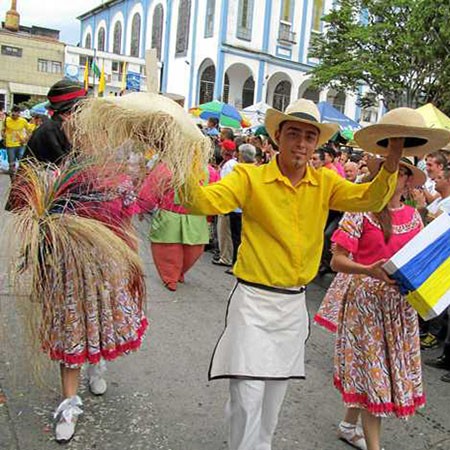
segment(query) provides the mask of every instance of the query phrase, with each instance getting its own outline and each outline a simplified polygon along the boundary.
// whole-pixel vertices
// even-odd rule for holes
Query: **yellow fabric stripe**
[[[450,257],[418,288],[418,289],[408,294],[406,298],[413,307],[422,317],[426,317],[431,309],[437,304],[440,298],[444,296],[446,292],[450,289]]]

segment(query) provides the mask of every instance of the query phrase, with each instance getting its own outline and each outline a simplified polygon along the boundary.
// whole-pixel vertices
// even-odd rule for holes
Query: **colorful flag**
[[[100,76],[98,91],[98,96],[102,97],[104,95],[106,86],[105,74],[104,67],[104,63],[102,66],[102,70]]]
[[[91,68],[93,72],[95,77],[100,77],[101,73],[99,68],[96,63],[94,59],[92,62]]]
[[[86,60],[86,62],[84,72],[84,87],[86,91],[88,91],[89,85],[89,71],[88,60]]]

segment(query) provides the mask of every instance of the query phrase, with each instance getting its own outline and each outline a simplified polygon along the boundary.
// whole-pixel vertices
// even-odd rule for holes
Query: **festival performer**
[[[205,217],[188,214],[186,208],[181,205],[178,193],[170,187],[171,174],[165,165],[159,165],[149,173],[143,184],[138,201],[138,209],[140,214],[155,211],[152,219],[149,237],[151,244],[151,250],[154,262],[161,279],[168,290],[176,291],[178,283],[184,283],[185,274],[190,270],[203,253],[205,244],[209,243],[209,225]],[[207,171],[206,185],[218,181],[220,175],[209,165]]]
[[[185,188],[186,201],[192,214],[225,214],[239,207],[243,210],[242,241],[234,271],[238,281],[230,296],[225,329],[214,351],[209,373],[209,379],[229,378],[230,382],[229,420],[230,424],[229,449],[234,450],[270,449],[289,378],[304,378],[304,349],[308,331],[308,317],[305,300],[305,287],[317,274],[323,243],[323,231],[329,209],[345,211],[381,210],[394,191],[399,160],[403,149],[403,139],[390,139],[389,144],[389,155],[379,173],[372,183],[358,185],[351,183],[329,170],[315,170],[307,165],[315,149],[328,141],[337,132],[337,125],[320,122],[320,113],[313,102],[301,98],[289,106],[285,113],[272,109],[267,112],[265,126],[271,137],[278,145],[280,153],[269,163],[263,166],[239,165],[224,179],[211,186],[199,187],[197,177],[193,177]]]
[[[19,236],[18,249],[22,256],[21,270],[32,275],[32,287],[29,317],[36,325],[30,330],[32,341],[37,341],[49,357],[60,362],[63,400],[55,412],[57,442],[67,442],[73,437],[82,402],[77,394],[81,364],[86,362],[97,364],[102,359],[111,360],[140,347],[147,323],[144,313],[145,286],[142,265],[137,253],[137,240],[130,226],[130,216],[135,213],[135,196],[132,182],[124,173],[122,162],[127,160],[127,149],[144,153],[149,147],[160,151],[160,159],[172,173],[171,185],[174,189],[184,183],[191,169],[177,158],[182,155],[196,168],[207,161],[211,148],[199,131],[194,131],[184,123],[188,116],[178,104],[155,94],[132,94],[123,97],[86,100],[72,117],[67,137],[75,149],[62,160],[51,155],[60,166],[30,160],[23,165],[13,184],[10,199],[10,209],[14,214],[15,236]],[[23,289],[30,283],[21,283]]]
[[[423,185],[426,180],[425,174],[414,166],[402,161],[400,165],[397,187],[387,206],[380,213],[346,213],[332,239],[335,245],[332,261],[332,266],[336,271],[351,274],[350,282],[343,293],[342,304],[339,310],[335,355],[334,384],[340,391],[346,407],[360,409],[366,443],[369,450],[379,450],[381,417],[408,417],[425,404],[421,373],[420,346],[417,314],[409,303],[402,296],[398,288],[382,269],[382,264],[399,250],[424,227],[419,213],[413,208],[402,203],[401,198],[409,187]]]

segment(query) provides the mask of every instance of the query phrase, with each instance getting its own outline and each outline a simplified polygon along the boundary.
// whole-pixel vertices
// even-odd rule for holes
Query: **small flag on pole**
[[[96,77],[100,77],[101,73],[99,68],[94,59],[92,62],[91,68],[93,72]]]
[[[123,93],[126,89],[127,83],[127,64],[125,61],[123,64],[122,71],[121,90]]]
[[[88,91],[89,85],[89,71],[88,60],[86,60],[86,62],[84,72],[84,85],[85,91]]]
[[[98,91],[98,96],[100,97],[104,96],[106,86],[105,73],[104,69],[104,65],[103,63],[100,77]]]

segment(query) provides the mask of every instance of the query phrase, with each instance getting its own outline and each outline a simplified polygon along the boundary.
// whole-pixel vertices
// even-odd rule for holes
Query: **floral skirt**
[[[42,304],[42,319],[40,329],[40,338],[43,351],[49,355],[51,359],[59,361],[68,368],[78,368],[86,362],[97,364],[101,358],[109,361],[139,348],[148,323],[143,311],[143,275],[138,273],[134,280],[118,277],[122,268],[119,263],[101,261],[97,264],[103,264],[103,280],[94,280],[87,264],[83,273],[78,275],[84,282],[74,282],[74,272],[66,267],[61,267],[52,291],[44,289],[47,295]],[[49,285],[53,278],[49,277]]]
[[[345,406],[365,409],[377,416],[384,417],[390,416],[407,417],[414,414],[416,409],[426,404],[423,391],[419,334],[417,314],[400,293],[397,287],[389,285],[367,276],[352,276],[339,313],[338,326],[335,349],[334,384],[341,393]]]
[[[314,322],[333,333],[337,332],[338,324],[338,319],[343,300],[347,292],[351,279],[353,275],[344,273],[338,273],[329,287],[317,313],[314,317]]]

